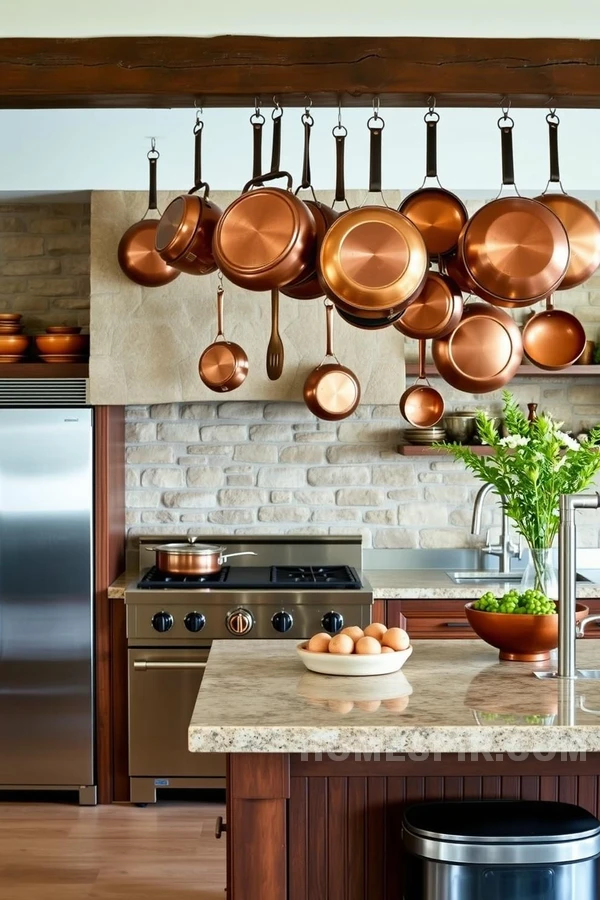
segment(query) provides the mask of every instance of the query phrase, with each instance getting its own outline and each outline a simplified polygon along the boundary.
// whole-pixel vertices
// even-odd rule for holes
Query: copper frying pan
[[[147,155],[149,163],[149,195],[148,208],[142,220],[129,227],[120,240],[118,247],[118,262],[125,275],[135,283],[145,287],[156,287],[168,284],[180,275],[179,270],[167,264],[161,257],[155,247],[156,232],[160,219],[145,218],[150,211],[157,211],[157,163],[160,155],[155,147],[155,141],[152,137],[152,146]]]
[[[344,321],[353,326],[365,330],[379,330],[390,326],[396,323],[404,313],[400,312],[391,315],[366,318],[355,313],[350,313],[335,303],[337,312]]]
[[[414,385],[405,390],[400,399],[399,404],[401,414],[413,427],[432,427],[444,416],[445,404],[442,396],[436,389],[432,388],[426,376],[425,368],[426,340],[419,340],[419,373]],[[425,385],[419,383],[425,381]]]
[[[192,275],[203,275],[213,272],[217,268],[212,249],[213,236],[218,222],[222,214],[221,209],[209,199],[209,185],[202,180],[201,167],[201,145],[203,124],[198,114],[194,128],[195,142],[195,169],[194,186],[187,195],[181,195],[171,202],[163,214],[156,232],[156,248],[161,257],[173,267]],[[204,192],[202,197],[197,195],[202,188]]]
[[[342,214],[329,229],[321,245],[320,258],[320,272],[325,292],[335,303],[339,300],[359,313],[363,310],[377,312],[393,310],[400,312],[417,296],[426,276],[428,257],[424,241],[418,229],[408,218],[397,211],[383,205],[357,208]],[[384,122],[377,111],[368,122],[370,134],[370,167],[369,192],[381,193],[381,140]]]
[[[439,121],[439,115],[432,106],[424,118],[426,125],[426,176],[420,188],[407,196],[398,209],[415,224],[424,239],[428,254],[433,258],[453,252],[456,248],[460,233],[468,218],[466,207],[459,197],[442,187],[437,175],[437,125]],[[431,178],[435,180],[435,186],[425,187],[426,181]]]
[[[520,330],[512,317],[504,311],[482,302],[475,302],[466,307],[460,322],[453,332],[445,337],[432,340],[432,351],[434,362],[441,376],[456,389],[469,393],[486,393],[502,387],[512,379],[521,363],[523,350]]]
[[[546,118],[549,128],[550,156],[550,177],[545,192],[536,199],[554,212],[565,227],[569,241],[571,254],[566,274],[557,289],[564,290],[582,284],[594,273],[600,264],[600,222],[592,209],[582,201],[569,195],[564,191],[560,178],[558,151],[558,127],[560,120],[553,109]],[[559,186],[560,192],[547,192],[550,184]]]
[[[460,321],[463,311],[463,298],[457,284],[448,276],[440,272],[430,271],[421,292],[394,324],[395,328],[407,337],[423,340],[444,336],[454,330]]]
[[[546,309],[529,318],[523,329],[522,336],[524,353],[531,362],[540,368],[549,370],[562,369],[572,365],[577,361],[585,349],[586,341],[585,330],[577,318],[567,311],[554,309],[552,300],[549,296],[546,300]]]
[[[227,341],[224,336],[223,327],[223,300],[224,290],[221,282],[217,291],[217,309],[218,331],[214,342],[203,351],[199,361],[199,375],[204,384],[210,389],[216,392],[228,392],[234,390],[243,383],[248,373],[248,358],[244,350],[236,343]]]
[[[448,256],[444,261],[445,267],[448,274],[456,283],[463,293],[472,295],[481,299],[485,300],[495,306],[503,308],[523,308],[534,305],[539,300],[533,300],[526,303],[503,300],[492,295],[477,286],[465,268],[462,258],[459,253]]]
[[[466,269],[476,286],[487,293],[486,299],[495,298],[524,305],[543,298],[554,291],[564,278],[569,261],[569,243],[566,231],[560,220],[547,206],[535,200],[518,196],[502,197],[487,204],[477,211],[465,226],[459,239],[459,251]],[[503,185],[514,185],[512,134],[514,123],[506,111],[498,123],[502,138],[502,155]]]
[[[332,340],[332,329],[333,305],[325,300],[327,335],[326,353],[323,361],[308,376],[304,385],[304,400],[310,411],[319,418],[329,421],[337,421],[345,418],[352,414],[359,404],[361,392],[359,382],[356,376],[351,370],[340,364],[333,351]],[[325,362],[332,358],[335,362]]]

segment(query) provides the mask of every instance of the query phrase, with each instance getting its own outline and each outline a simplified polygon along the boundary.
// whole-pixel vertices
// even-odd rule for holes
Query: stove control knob
[[[277,632],[284,633],[288,632],[293,627],[293,618],[291,614],[283,610],[274,614],[271,620],[274,628]]]
[[[238,608],[228,613],[226,620],[226,626],[229,632],[237,636],[241,636],[250,632],[254,624],[254,621],[251,613],[243,608]]]
[[[322,617],[321,623],[325,630],[331,634],[335,634],[342,629],[344,622],[343,616],[339,613],[335,611],[329,611]]]
[[[173,616],[169,613],[165,611],[159,611],[152,618],[152,625],[155,630],[161,633],[164,633],[168,631],[173,627],[174,621]]]
[[[200,632],[204,627],[206,623],[205,615],[194,611],[187,614],[184,619],[184,624],[187,630],[193,633]]]

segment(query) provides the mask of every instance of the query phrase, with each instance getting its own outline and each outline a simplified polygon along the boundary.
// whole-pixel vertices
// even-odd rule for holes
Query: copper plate
[[[549,370],[566,368],[574,364],[583,353],[586,343],[585,329],[574,315],[566,311],[554,309],[550,298],[548,298],[546,310],[531,316],[524,326],[522,336],[524,353],[531,362],[540,368]]]
[[[335,302],[336,297],[356,309],[374,310],[393,309],[415,297],[422,285],[427,271],[427,252],[421,234],[411,221],[397,211],[381,206],[371,206],[346,212],[336,220],[325,235],[320,252],[320,270],[327,292]]]
[[[445,255],[453,251],[456,247],[460,233],[468,218],[467,210],[458,196],[444,189],[432,187],[420,189],[407,196],[400,206],[400,211],[416,225],[424,240],[429,256]]]
[[[535,198],[554,212],[564,226],[568,236],[570,248],[570,261],[565,275],[557,290],[564,290],[580,285],[593,275],[600,264],[600,222],[594,211],[581,200],[562,193],[549,193]]]
[[[453,330],[460,320],[463,309],[462,297],[458,286],[452,279],[440,273],[429,271],[423,287],[417,298],[410,304],[399,320],[393,326],[404,335],[417,339],[429,339],[443,336]]]

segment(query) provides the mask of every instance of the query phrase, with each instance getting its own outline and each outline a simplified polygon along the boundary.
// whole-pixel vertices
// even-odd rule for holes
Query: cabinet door
[[[414,639],[442,639],[473,638],[474,634],[467,621],[464,611],[464,605],[466,601],[458,600],[390,600],[387,604],[387,627],[398,626],[405,628]]]

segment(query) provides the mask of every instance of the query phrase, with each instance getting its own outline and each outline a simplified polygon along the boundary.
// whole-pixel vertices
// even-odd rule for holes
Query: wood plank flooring
[[[226,855],[225,838],[218,842],[214,837],[215,817],[226,814],[222,805],[169,802],[143,808],[122,805],[82,807],[51,803],[0,803],[0,900],[142,900],[224,900]]]

